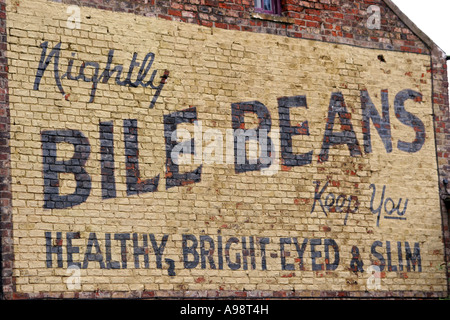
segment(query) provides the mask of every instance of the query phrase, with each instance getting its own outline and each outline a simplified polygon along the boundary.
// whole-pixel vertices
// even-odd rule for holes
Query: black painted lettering
[[[320,181],[316,181],[315,193],[314,198],[314,202],[310,213],[313,213],[315,209],[316,205],[317,202],[320,206],[325,215],[327,216],[327,212],[325,209],[325,207],[322,201],[322,196],[326,189],[327,189],[329,182],[328,180],[326,183],[319,192],[320,185]]]
[[[208,261],[211,269],[216,269],[216,268],[213,257],[215,251],[215,247],[213,239],[209,236],[205,235],[201,235],[200,238],[201,261],[201,267],[202,269],[206,269],[206,258]],[[205,243],[209,243],[206,249]]]
[[[162,238],[160,245],[158,245],[155,237],[154,234],[150,234],[150,238],[153,250],[155,255],[157,268],[161,269],[162,267],[162,256],[164,252],[168,239],[169,235],[164,235]]]
[[[270,239],[268,238],[260,238],[259,241],[261,257],[261,262],[262,270],[267,270],[266,259],[266,245],[270,243]]]
[[[304,121],[300,126],[291,126],[290,119],[290,108],[299,107],[307,108],[306,96],[294,96],[292,97],[288,97],[278,98],[278,104],[280,127],[280,136],[281,154],[282,164],[289,167],[298,166],[302,166],[310,164],[312,161],[312,157],[313,151],[303,154],[294,154],[292,144],[292,136],[297,135],[309,135],[309,130],[308,121]]]
[[[353,129],[353,126],[351,122],[351,115],[347,110],[343,95],[340,93],[332,93],[331,97],[323,142],[321,152],[319,156],[319,162],[324,162],[328,161],[330,147],[342,145],[346,144],[352,157],[360,156],[362,155],[356,135]],[[341,124],[341,132],[333,132],[336,115],[338,116]]]
[[[65,93],[61,83],[61,78],[59,74],[59,61],[60,55],[61,43],[56,44],[47,57],[46,54],[47,54],[48,42],[44,42],[40,45],[42,49],[41,57],[35,78],[34,86],[33,90],[39,90],[41,80],[48,66],[53,58],[54,70],[54,78],[58,88],[64,97]]]
[[[82,132],[75,130],[56,130],[54,131],[43,131],[41,135],[43,158],[44,192],[44,208],[49,209],[59,209],[72,207],[80,204],[86,201],[89,196],[91,188],[91,178],[84,168],[84,166],[88,159],[90,154],[90,145],[88,139],[84,136]],[[76,182],[76,189],[72,194],[66,195],[60,195],[59,186],[59,173],[72,173]],[[73,145],[75,150],[73,156],[70,160],[57,161],[57,144],[63,142],[69,143]]]
[[[285,244],[291,244],[291,238],[280,238],[280,250],[281,264],[282,270],[295,270],[294,264],[286,264],[286,257],[290,255],[290,252],[285,250]]]
[[[137,87],[140,85],[146,87],[152,83],[154,78],[155,78],[157,71],[158,70],[154,70],[152,74],[151,79],[148,83],[144,83],[144,79],[145,79],[154,62],[155,57],[154,53],[149,52],[145,57],[142,63],[135,82],[131,84],[133,87]]]
[[[306,237],[303,241],[302,245],[300,246],[297,238],[293,238],[293,243],[295,244],[296,250],[298,254],[299,264],[299,269],[302,271],[306,270],[305,269],[303,256],[305,251],[307,247],[307,244],[309,240]]]
[[[393,272],[397,272],[397,268],[395,264],[394,266],[392,263],[391,250],[391,246],[390,241],[386,241],[386,252],[388,264],[388,271]]]
[[[351,251],[352,255],[352,258],[350,264],[350,269],[354,272],[364,272],[363,265],[364,267],[364,264],[360,254],[359,249],[357,246],[353,246]]]
[[[201,165],[191,172],[183,173],[179,173],[179,167],[173,159],[172,156],[172,152],[178,143],[177,141],[172,141],[172,135],[176,130],[178,125],[182,123],[189,123],[193,124],[197,119],[197,112],[195,107],[179,111],[164,116],[164,123],[166,155],[166,189],[200,182],[201,180],[202,165]],[[189,141],[185,141],[179,144],[187,144],[191,145],[187,149],[191,150],[191,154],[195,154],[195,149],[194,138]],[[181,153],[185,148],[180,148]]]
[[[421,260],[420,245],[419,243],[415,243],[414,246],[413,252],[412,253],[411,248],[408,242],[405,242],[405,256],[407,264],[406,268],[409,273],[411,270],[411,265],[414,271],[416,271],[416,267],[417,265],[417,270],[418,272],[422,272]]]
[[[75,239],[80,239],[80,233],[78,232],[67,232],[66,235],[66,239],[67,261],[68,267],[72,266],[73,265],[78,266],[76,267],[81,268],[81,263],[79,262],[73,262],[73,254],[75,253],[79,253],[79,247],[74,247],[72,244],[72,240]]]
[[[382,116],[380,116],[366,89],[361,92],[361,103],[363,119],[362,121],[364,140],[364,147],[365,153],[372,153],[371,130],[370,121],[372,121],[383,143],[387,153],[392,153],[392,143],[391,128],[389,112],[388,90],[381,90]]]
[[[236,253],[235,258],[235,262],[232,262],[230,256],[230,249],[232,245],[233,244],[237,244],[239,243],[239,239],[235,237],[232,237],[228,239],[228,240],[225,247],[225,257],[228,265],[231,270],[236,270],[240,268],[241,266],[241,257],[240,253]]]
[[[120,262],[112,260],[111,247],[111,234],[107,233],[105,235],[105,249],[106,261],[106,265],[107,269],[120,269]]]
[[[154,83],[155,78],[158,70],[154,70],[149,80],[144,81],[153,64],[154,60],[154,54],[150,52],[145,57],[142,63],[137,62],[138,53],[134,53],[127,73],[124,80],[120,80],[124,69],[123,65],[117,65],[112,68],[112,63],[114,56],[114,50],[110,50],[108,54],[106,66],[100,75],[100,67],[98,62],[90,61],[82,62],[79,68],[78,75],[74,77],[73,72],[74,59],[69,59],[68,63],[67,72],[60,76],[59,71],[59,62],[61,47],[61,42],[55,45],[47,56],[48,42],[43,42],[41,45],[42,50],[41,57],[35,78],[34,85],[34,90],[39,90],[40,84],[43,76],[49,64],[53,61],[54,67],[54,79],[59,90],[68,101],[68,95],[66,95],[60,79],[68,78],[66,79],[76,81],[92,82],[89,102],[92,103],[94,101],[98,85],[98,83],[107,83],[115,73],[115,84],[122,86],[136,87],[139,86],[146,87],[150,86],[155,92],[151,102],[149,108],[153,108],[157,101],[169,75],[169,71],[165,70],[158,85]],[[141,65],[135,81],[132,81],[133,70]],[[92,77],[86,76],[85,69],[89,67],[93,68]],[[75,57],[75,53],[72,51],[72,57]]]
[[[77,76],[73,76],[72,74],[72,70],[74,62],[74,59],[69,59],[68,65],[67,72],[61,76],[61,79],[63,79],[67,77],[67,79],[72,80],[79,80],[79,77]],[[74,52],[72,52],[71,55],[73,57],[75,57],[76,53]]]
[[[129,240],[130,240],[130,234],[128,233],[120,233],[118,234],[114,234],[114,239],[120,241],[120,248],[122,265],[121,268],[123,269],[127,269],[127,248],[126,241]]]
[[[192,269],[196,267],[198,265],[199,261],[199,255],[197,251],[198,242],[195,236],[193,235],[187,234],[189,235],[183,234],[182,237],[182,242],[183,258],[184,268],[187,269]],[[193,260],[189,260],[189,255],[193,255]],[[188,246],[188,241],[192,242],[192,246]]]
[[[373,189],[373,191],[370,203],[370,209],[372,213],[377,215],[377,228],[379,225],[379,223],[381,212],[383,208],[384,199],[385,195],[386,186],[383,186],[383,189],[381,197],[380,202],[377,208],[375,209],[373,205],[374,205],[374,202],[376,194],[376,187],[374,184],[370,184],[370,189]]]
[[[398,260],[398,263],[399,271],[403,271],[403,261],[402,248],[402,244],[399,240],[397,243]]]
[[[247,270],[247,257],[251,256],[250,257],[250,264],[252,269],[255,270],[256,268],[255,248],[254,245],[254,239],[253,237],[249,237],[249,247],[247,250],[246,246],[245,237],[242,237],[243,249],[244,271],[245,270]]]
[[[138,135],[137,120],[129,119],[123,121],[124,132],[125,154],[126,172],[127,194],[130,195],[157,191],[160,176],[158,175],[153,178],[144,180],[141,179],[139,167],[139,152]]]
[[[324,246],[326,270],[330,271],[331,270],[336,270],[339,265],[340,257],[339,252],[339,248],[335,240],[331,239],[325,239],[324,242]],[[333,249],[334,253],[334,260],[332,263],[330,260],[330,247]]]
[[[84,81],[85,82],[92,82],[92,84],[89,103],[95,102],[94,101],[99,80],[99,64],[96,62],[90,62],[90,61],[82,64],[80,68],[79,75],[80,79]],[[83,73],[86,71],[84,71],[86,67],[93,67],[94,69],[94,73],[91,78],[85,77],[87,76]]]
[[[250,102],[245,102],[232,104],[232,128],[234,131],[234,143],[235,173],[241,173],[251,171],[257,171],[271,166],[272,161],[272,157],[274,149],[271,139],[268,135],[271,130],[271,118],[270,113],[265,105],[257,101],[252,101]],[[247,153],[246,142],[251,140],[258,141],[261,150],[259,159],[249,159]],[[257,129],[250,129],[246,130],[245,125],[245,113],[252,113],[256,114],[259,122]]]
[[[101,159],[100,161],[101,167],[102,198],[105,199],[115,198],[116,196],[115,168],[114,151],[113,124],[112,120],[109,122],[100,122],[99,128],[100,134],[100,149]]]
[[[372,245],[371,249],[371,253],[377,260],[378,258],[379,263],[373,263],[379,267],[380,271],[383,271],[386,265],[386,261],[381,253],[377,252],[376,249],[378,247],[383,247],[383,245],[381,241],[375,241]]]
[[[133,252],[135,264],[135,268],[140,268],[139,256],[143,255],[144,261],[144,266],[145,268],[149,268],[148,244],[148,238],[146,234],[142,235],[143,241],[143,246],[139,246],[139,243],[138,234],[134,233],[133,236]]]
[[[323,256],[322,255],[321,251],[316,251],[316,246],[321,245],[322,243],[321,239],[311,239],[310,242],[311,250],[312,270],[315,271],[324,270],[324,265],[322,264],[317,264],[316,261],[317,258],[321,258]]]
[[[416,102],[422,102],[422,94],[412,90],[408,89],[400,92],[396,95],[394,105],[395,114],[399,121],[404,124],[414,129],[415,134],[415,138],[412,142],[398,141],[398,149],[402,151],[410,153],[414,153],[420,151],[422,147],[425,142],[426,135],[424,123],[417,117],[411,113],[406,110],[404,105],[407,100],[412,100]]]
[[[160,82],[158,86],[155,86],[153,83],[156,73],[154,72],[148,84],[150,84],[151,88],[156,90],[151,102],[149,108],[152,109],[156,103],[157,100],[161,93],[161,92],[165,85],[168,77],[169,77],[169,71],[167,70],[165,70],[163,76],[161,76],[161,78]]]
[[[123,65],[119,65],[115,66],[111,71],[111,67],[112,61],[114,57],[114,50],[111,49],[108,54],[107,63],[105,68],[99,78],[99,82],[103,83],[107,83],[114,74],[115,73],[116,73],[116,77],[115,81],[117,85],[125,86],[125,82],[120,80],[123,70]]]
[[[223,269],[223,251],[222,240],[222,236],[218,236],[218,241],[217,239],[218,245],[217,244],[218,256],[218,269],[221,270]]]
[[[62,249],[62,233],[57,231],[56,236],[55,244],[52,243],[52,233],[50,232],[45,232],[46,244],[46,264],[47,268],[51,268],[52,266],[52,254],[56,254],[57,258],[57,266],[60,268],[64,267],[63,266]]]
[[[105,269],[105,265],[103,261],[103,256],[100,249],[100,246],[95,233],[90,233],[88,240],[88,243],[86,249],[82,268],[85,269],[89,266],[88,265],[89,261],[97,261],[99,264],[101,269]],[[96,251],[96,253],[92,253],[92,248],[94,247]]]

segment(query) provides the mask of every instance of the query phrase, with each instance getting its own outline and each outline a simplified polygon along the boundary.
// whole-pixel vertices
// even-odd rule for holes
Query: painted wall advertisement
[[[349,291],[444,291],[446,287],[432,109],[430,63],[428,55],[385,51],[263,34],[209,28],[155,18],[69,6],[53,2],[27,0],[8,4],[8,37],[15,270],[17,292],[174,290]]]

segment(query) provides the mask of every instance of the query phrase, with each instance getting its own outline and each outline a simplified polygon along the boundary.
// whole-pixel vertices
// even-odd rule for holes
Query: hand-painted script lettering
[[[69,59],[66,72],[60,76],[60,71],[61,42],[55,45],[47,55],[48,42],[43,42],[41,45],[42,50],[41,57],[34,81],[34,90],[39,90],[41,80],[50,63],[53,62],[53,67],[54,79],[59,90],[64,97],[68,100],[68,95],[64,89],[62,82],[63,79],[77,81],[92,82],[92,88],[90,94],[90,103],[94,102],[97,89],[99,83],[108,83],[109,79],[115,76],[115,84],[122,86],[137,87],[141,86],[145,88],[149,87],[154,90],[156,90],[149,107],[153,108],[164,86],[170,73],[166,70],[161,78],[159,85],[154,84],[158,71],[154,69],[147,81],[146,79],[154,63],[155,54],[151,52],[146,55],[142,62],[137,62],[138,58],[138,54],[134,53],[124,80],[122,80],[122,73],[124,73],[124,69],[123,65],[116,65],[112,68],[112,63],[114,56],[114,50],[111,49],[108,54],[106,65],[102,73],[100,75],[100,67],[99,63],[91,61],[83,62],[79,67],[78,74],[74,75],[74,59]],[[92,68],[91,76],[86,75],[86,68]],[[133,71],[138,68],[137,75],[133,79]],[[71,53],[72,57],[75,57],[76,53]]]

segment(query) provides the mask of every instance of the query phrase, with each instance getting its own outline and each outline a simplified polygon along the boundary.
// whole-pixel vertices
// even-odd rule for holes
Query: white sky
[[[450,21],[449,17],[450,13],[450,0],[392,0],[400,9],[404,13],[426,34],[448,55],[450,55]]]

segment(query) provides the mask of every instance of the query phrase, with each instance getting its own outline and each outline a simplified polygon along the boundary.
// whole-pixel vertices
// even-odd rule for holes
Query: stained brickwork
[[[1,6],[2,32],[0,115],[0,180],[3,296],[8,299],[55,297],[61,298],[248,297],[445,297],[448,291],[447,269],[449,232],[442,180],[448,176],[448,100],[445,55],[405,22],[388,1],[282,1],[282,16],[255,13],[252,1],[77,1],[11,0]],[[380,25],[376,28],[367,27],[369,6],[380,8]]]
[[[428,48],[419,39],[396,15],[382,0],[352,1],[343,0],[329,1],[299,1],[281,0],[282,16],[286,19],[255,14],[253,0],[215,1],[194,0],[186,1],[145,0],[133,1],[104,1],[100,0],[92,1],[82,0],[78,1],[62,0],[61,2],[99,8],[105,10],[124,12],[170,20],[186,22],[209,27],[283,35],[284,36],[358,45],[366,47],[422,53],[430,52]],[[381,13],[381,29],[368,29],[366,25],[368,8],[373,5],[379,6]]]

